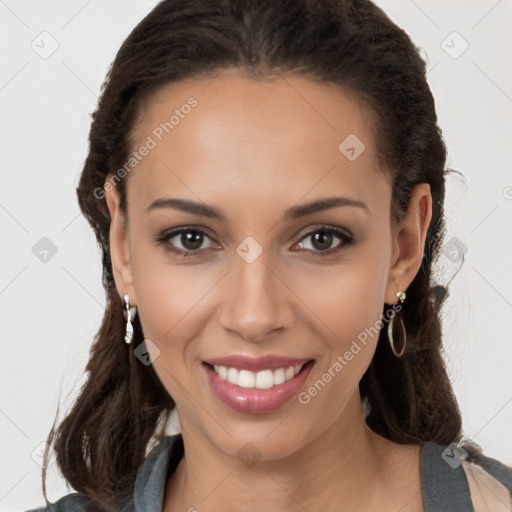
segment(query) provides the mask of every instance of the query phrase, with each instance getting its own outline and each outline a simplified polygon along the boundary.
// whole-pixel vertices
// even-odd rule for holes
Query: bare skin
[[[271,354],[316,360],[302,391],[307,391],[355,341],[360,333],[380,320],[384,305],[397,303],[396,293],[407,289],[419,269],[433,208],[428,184],[417,185],[405,216],[399,222],[390,217],[391,189],[388,177],[378,167],[370,113],[354,98],[345,94],[339,87],[291,75],[263,81],[250,80],[232,68],[217,76],[168,84],[146,103],[133,133],[138,149],[161,123],[192,96],[198,103],[138,164],[127,178],[128,224],[121,219],[117,189],[106,186],[106,198],[111,217],[110,241],[115,282],[120,296],[129,293],[131,304],[137,306],[144,333],[160,351],[150,349],[155,371],[177,405],[186,453],[166,487],[163,511],[273,511],[344,512],[370,510],[412,512],[424,512],[420,473],[420,446],[396,444],[373,432],[364,422],[358,384],[371,361],[378,337],[369,335],[366,344],[323,389],[304,404],[295,397],[276,410],[261,415],[237,412],[220,401],[209,386],[201,361],[235,353],[256,356]],[[205,231],[201,254],[179,257],[154,241],[165,231],[184,226]],[[217,207],[226,216],[223,221],[169,208],[146,210],[154,200],[163,197],[182,198]],[[286,209],[335,195],[363,202],[367,207],[345,205],[319,211],[297,219],[285,218]],[[314,233],[325,225],[350,231],[355,243],[348,243],[334,234],[328,250],[314,243]],[[365,150],[351,162],[337,147],[351,133],[365,143]],[[237,253],[236,247],[250,235],[263,250],[250,264]],[[237,454],[250,441],[262,458],[249,468]],[[165,244],[193,254],[178,233]]]

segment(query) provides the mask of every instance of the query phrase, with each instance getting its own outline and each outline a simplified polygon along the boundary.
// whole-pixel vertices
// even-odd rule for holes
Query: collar
[[[442,455],[446,448],[434,442],[427,442],[422,445],[421,454],[421,479],[425,508],[425,512],[437,512],[441,510],[450,510],[450,512],[470,512],[474,510],[472,504],[467,480],[461,465],[453,468],[446,462]],[[167,483],[170,476],[176,469],[184,453],[182,433],[162,438],[157,445],[153,447],[137,474],[133,498],[128,507],[124,508],[122,512],[161,512]]]
[[[162,510],[167,481],[170,476],[176,469],[180,460],[184,454],[184,447],[181,433],[164,437],[160,441],[150,452],[137,474],[134,489],[133,502],[133,506],[126,509],[126,512],[153,512]]]

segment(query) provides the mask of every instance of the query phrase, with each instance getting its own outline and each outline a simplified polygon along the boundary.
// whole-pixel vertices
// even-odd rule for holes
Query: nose
[[[226,280],[223,292],[225,299],[222,304],[219,320],[223,328],[230,333],[235,333],[240,337],[248,341],[257,342],[263,341],[273,334],[290,328],[294,320],[292,300],[293,295],[283,277],[270,266],[271,262],[264,251],[255,261],[249,263],[235,253],[234,260],[234,268],[230,273],[230,278]]]

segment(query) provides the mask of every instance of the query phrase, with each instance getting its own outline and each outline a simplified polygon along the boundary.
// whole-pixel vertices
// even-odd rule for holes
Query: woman
[[[432,269],[443,240],[443,208],[446,153],[422,59],[408,36],[368,0],[163,1],[138,25],[123,44],[109,72],[91,128],[89,152],[77,190],[80,206],[102,247],[107,307],[87,365],[88,378],[69,414],[49,435],[61,472],[75,490],[45,510],[223,510],[358,511],[511,510],[512,468],[483,455],[479,447],[462,437],[460,413],[442,360],[439,313],[446,291],[432,282]],[[182,434],[165,435],[171,412],[177,411]]]

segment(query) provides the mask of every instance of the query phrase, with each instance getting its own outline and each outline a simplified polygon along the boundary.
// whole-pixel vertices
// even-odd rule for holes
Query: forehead
[[[166,84],[141,105],[138,121],[132,131],[133,151],[145,146],[151,147],[138,162],[130,177],[137,194],[131,194],[134,201],[147,204],[166,193],[193,199],[211,197],[219,203],[235,194],[247,202],[271,201],[288,196],[290,202],[296,202],[307,194],[309,200],[334,189],[370,201],[378,197],[387,182],[378,170],[372,129],[374,116],[358,99],[335,84],[322,83],[292,74],[275,75],[258,80],[244,76],[237,70],[229,69],[215,75]]]

